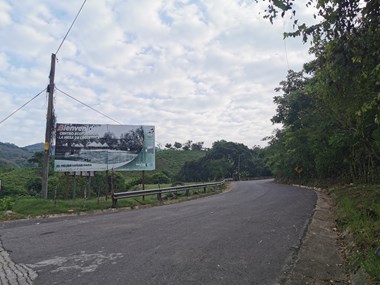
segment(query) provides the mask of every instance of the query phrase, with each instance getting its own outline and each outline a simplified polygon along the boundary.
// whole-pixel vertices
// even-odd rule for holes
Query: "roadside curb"
[[[350,284],[349,278],[344,270],[344,260],[338,242],[338,234],[334,217],[334,205],[331,197],[319,189],[302,186],[304,188],[313,189],[317,195],[317,201],[313,216],[302,241],[292,269],[288,274],[286,280],[285,285],[300,285],[311,284],[315,285],[330,284]]]

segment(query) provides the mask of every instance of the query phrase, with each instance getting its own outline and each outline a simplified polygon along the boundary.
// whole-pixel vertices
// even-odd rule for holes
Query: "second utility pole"
[[[42,190],[42,194],[43,198],[47,199],[48,195],[48,185],[49,167],[49,163],[52,137],[54,126],[53,101],[53,95],[55,86],[54,83],[55,73],[55,69],[56,55],[52,53],[51,60],[51,67],[49,77],[49,84],[47,88],[48,96],[48,106],[46,122],[45,142],[44,145],[43,169]]]

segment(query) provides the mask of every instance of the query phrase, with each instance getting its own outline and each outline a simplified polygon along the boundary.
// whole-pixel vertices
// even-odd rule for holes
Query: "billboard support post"
[[[106,197],[105,196],[106,200],[107,202],[109,191],[109,179],[108,170],[106,170],[105,183]]]
[[[144,178],[145,174],[145,172],[143,169],[142,174],[142,190],[145,190],[145,180],[144,182],[145,176]],[[143,202],[145,200],[145,196],[143,194],[142,198]]]
[[[54,127],[53,101],[54,86],[55,70],[56,55],[52,53],[51,58],[51,66],[49,78],[49,84],[47,89],[48,93],[48,106],[46,122],[45,140],[44,149],[43,171],[42,188],[42,194],[43,198],[47,199],[48,193],[48,185],[49,167],[50,149],[52,137],[52,131]]]
[[[111,196],[112,198],[115,190],[114,182],[115,184],[115,178],[114,169],[112,169],[111,178]]]
[[[77,184],[76,181],[77,183],[76,178],[76,172],[73,177],[73,198],[75,201],[76,195],[76,188]]]

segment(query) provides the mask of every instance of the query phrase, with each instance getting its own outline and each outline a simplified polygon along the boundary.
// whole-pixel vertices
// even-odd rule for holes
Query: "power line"
[[[20,107],[13,112],[5,118],[4,119],[0,121],[0,125],[1,124],[4,122],[20,110],[36,98],[44,92],[47,90],[45,89],[42,90],[42,91],[37,94],[31,99],[25,103]]]
[[[288,70],[290,70],[289,62],[288,58],[288,54],[286,41],[287,37],[285,36],[284,37],[283,42],[284,43],[284,47],[286,60]],[[283,31],[284,35],[285,35],[285,25],[285,21],[283,18]]]
[[[288,53],[287,49],[286,38],[283,39],[284,45],[284,46],[286,61],[288,70],[290,70],[289,62],[288,57]]]
[[[72,96],[56,87],[55,88],[56,90],[67,96],[83,105],[94,111],[99,114],[100,114],[105,117],[117,123],[117,124],[121,124],[121,123],[105,114],[95,109],[87,104],[84,103]]]
[[[63,39],[57,50],[55,54],[59,54],[58,53],[60,49],[67,37],[73,26],[81,11],[87,0],[84,0],[78,12],[71,25]]]

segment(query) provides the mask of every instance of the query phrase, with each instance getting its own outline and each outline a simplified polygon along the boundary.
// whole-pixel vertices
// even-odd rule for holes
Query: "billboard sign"
[[[129,125],[79,124],[74,124],[56,123],[55,157],[54,170],[58,172],[87,171],[102,171],[114,169],[116,171],[130,171],[155,170],[155,126]]]

